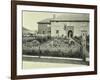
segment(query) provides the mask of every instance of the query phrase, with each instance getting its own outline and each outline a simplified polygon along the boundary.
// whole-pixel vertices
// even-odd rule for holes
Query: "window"
[[[56,34],[60,33],[59,32],[59,30],[56,30]]]
[[[45,34],[45,31],[43,31],[43,34]]]
[[[48,31],[48,33],[51,33],[51,31]]]

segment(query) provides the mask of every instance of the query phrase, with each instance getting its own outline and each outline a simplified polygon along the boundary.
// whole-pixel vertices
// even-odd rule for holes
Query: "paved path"
[[[23,67],[22,65],[23,69],[27,69],[38,68],[52,68],[56,67],[54,68],[67,67],[76,67],[89,66],[87,64],[81,61],[81,59],[73,58],[60,58],[54,57],[56,58],[52,57],[43,57],[43,55],[40,59],[38,56],[32,56],[34,57],[30,56],[32,57],[28,56],[25,56],[24,54],[23,59]]]

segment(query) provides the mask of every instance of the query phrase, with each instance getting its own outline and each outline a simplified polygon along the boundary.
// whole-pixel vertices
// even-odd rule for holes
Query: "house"
[[[81,30],[85,30],[83,29],[87,30],[87,34],[89,34],[89,14],[83,13],[85,14],[81,13],[66,13],[59,16],[56,16],[54,13],[53,18],[48,18],[38,22],[38,34],[41,34],[43,36],[58,37],[68,37],[69,38],[75,36],[80,36],[82,34]]]

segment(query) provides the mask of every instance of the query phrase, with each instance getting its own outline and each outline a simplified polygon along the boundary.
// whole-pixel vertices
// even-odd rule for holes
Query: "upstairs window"
[[[48,33],[51,33],[51,31],[48,31]]]
[[[45,34],[45,31],[43,31],[43,34]]]
[[[56,30],[56,34],[59,34],[59,30]]]

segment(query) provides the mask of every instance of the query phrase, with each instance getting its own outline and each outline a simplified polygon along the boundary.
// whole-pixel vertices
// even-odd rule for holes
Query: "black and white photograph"
[[[23,65],[23,69],[36,68],[61,67],[85,66],[89,66],[89,28],[89,14],[87,13],[81,13],[61,12],[46,12],[26,11],[22,11],[22,24],[23,22],[22,29],[22,48],[23,62],[22,67]]]

